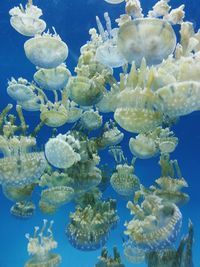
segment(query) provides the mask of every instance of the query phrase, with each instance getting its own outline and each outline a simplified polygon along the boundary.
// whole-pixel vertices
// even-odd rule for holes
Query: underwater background
[[[69,215],[70,211],[74,211],[74,204],[72,203],[63,206],[57,211],[55,215],[43,215],[37,207],[34,216],[27,220],[21,220],[14,217],[10,214],[11,201],[7,200],[0,191],[0,267],[22,267],[28,259],[26,233],[32,233],[35,225],[41,225],[44,217],[49,220],[54,219],[54,233],[55,239],[58,243],[57,251],[62,257],[61,267],[93,267],[97,261],[97,257],[101,254],[101,249],[93,252],[84,252],[77,250],[71,246],[65,234],[65,229],[69,219]],[[124,4],[111,5],[101,0],[75,0],[71,1],[63,0],[35,0],[34,4],[39,6],[43,11],[43,18],[49,27],[54,26],[61,37],[67,44],[69,48],[69,56],[66,61],[67,66],[72,72],[77,62],[80,52],[80,48],[89,38],[88,32],[90,28],[96,27],[95,15],[97,15],[102,19],[104,11],[108,11],[112,21],[122,13],[124,9]],[[189,186],[185,191],[190,195],[190,201],[185,205],[181,209],[183,216],[183,225],[180,237],[187,233],[188,219],[191,219],[194,225],[194,267],[200,267],[200,179],[199,175],[200,161],[200,112],[195,112],[189,115],[181,117],[178,123],[172,127],[175,134],[179,139],[179,143],[176,149],[172,154],[172,159],[178,159],[183,176],[187,181]],[[23,45],[27,38],[17,33],[10,25],[8,12],[13,7],[18,5],[20,1],[14,0],[1,0],[0,7],[0,97],[0,111],[9,103],[15,103],[8,95],[6,91],[8,78],[13,77],[17,78],[21,76],[31,81],[35,69],[34,65],[30,64],[24,53]],[[147,265],[143,264],[134,265],[126,261],[123,255],[123,251],[122,247],[123,241],[124,222],[130,219],[129,211],[126,207],[127,200],[120,196],[109,186],[104,193],[103,198],[112,197],[117,199],[117,209],[120,216],[120,221],[118,227],[112,231],[106,245],[111,254],[113,246],[116,245],[122,257],[122,261],[126,267],[136,266],[141,267]],[[143,184],[147,186],[151,185],[155,179],[159,177],[160,173],[160,169],[157,163],[158,157],[151,159],[137,161],[135,172]],[[196,30],[200,27],[200,0],[173,0],[169,3],[174,7],[185,3],[186,19],[193,22]],[[31,129],[36,125],[39,120],[39,112],[24,112],[25,118]],[[44,127],[41,131],[38,137],[38,146],[42,146],[48,139],[52,135],[48,127]],[[131,160],[131,155],[128,146],[128,141],[131,135],[126,132],[122,145],[125,154]],[[105,152],[101,152],[101,163],[106,163],[114,167],[114,159]],[[152,0],[141,0],[142,6],[145,13],[156,3]],[[72,126],[67,124],[63,127],[59,128],[59,132],[64,133]],[[38,203],[40,192],[36,190],[33,199],[35,203]],[[106,114],[103,121],[105,121],[114,114]],[[21,1],[23,5],[26,1]]]

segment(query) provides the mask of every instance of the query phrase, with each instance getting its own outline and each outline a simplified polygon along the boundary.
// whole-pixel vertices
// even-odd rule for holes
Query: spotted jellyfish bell
[[[96,20],[99,32],[102,40],[102,44],[100,44],[96,51],[95,59],[103,64],[112,68],[115,68],[120,67],[126,63],[127,62],[126,60],[118,49],[117,44],[117,36],[118,28],[116,28],[112,29],[111,22],[110,18],[107,12],[103,14],[106,22],[106,26],[107,30],[105,31],[98,16],[96,16]]]
[[[174,52],[176,44],[176,36],[174,31],[171,25],[167,20],[155,17],[143,17],[142,11],[139,0],[129,1],[127,2],[131,5],[126,9],[130,10],[130,14],[133,18],[120,26],[118,33],[118,38],[117,45],[119,50],[128,62],[131,63],[135,61],[136,66],[140,66],[142,58],[146,58],[147,65],[152,65],[161,63],[163,59],[165,59]]]
[[[60,134],[55,137],[57,138],[50,138],[48,142],[46,143],[45,148],[45,154],[48,161],[51,164],[55,167],[59,168],[63,168],[63,169],[71,167],[73,164],[81,160],[80,156],[78,152],[78,151],[80,147],[79,141],[75,139],[72,135],[68,134],[64,135]]]
[[[89,131],[92,131],[97,129],[101,127],[103,122],[102,120],[102,116],[100,115],[98,111],[94,111],[93,109],[89,110],[86,110],[81,116],[80,120],[81,128],[82,126],[84,130],[85,129]]]
[[[124,2],[124,0],[105,0],[105,2],[112,4],[118,4]]]
[[[40,19],[40,17],[42,14],[42,10],[40,9],[36,6],[32,4],[32,0],[28,0],[28,4],[26,5],[25,10],[21,4],[19,5],[21,6],[12,8],[9,12],[10,16],[11,16],[10,21],[11,24],[14,29],[21,34],[27,36],[33,36],[37,34],[41,34],[45,29],[46,25],[45,21]]]
[[[36,208],[34,204],[30,201],[20,201],[22,202],[18,202],[12,206],[10,212],[13,216],[24,219],[27,219],[33,216],[34,213]]]
[[[53,28],[54,34],[49,33],[49,31],[46,33],[41,34],[43,35],[37,35],[33,38],[30,39],[25,42],[24,47],[25,53],[28,59],[36,66],[47,69],[55,68],[57,67],[65,61],[68,55],[68,46],[62,41],[60,37],[56,32],[54,26]]]
[[[47,225],[48,221],[44,219],[44,223],[42,228],[38,235],[39,227],[35,227],[34,235],[32,238],[28,232],[25,236],[28,240],[28,244],[27,248],[29,255],[32,255],[32,258],[26,262],[25,267],[54,267],[58,266],[61,262],[61,257],[59,254],[51,253],[49,252],[57,247],[57,243],[54,239],[54,238],[52,230],[53,221],[50,222],[49,228],[47,228]]]
[[[71,75],[70,71],[69,71],[64,63],[62,63],[62,64],[55,68],[51,69],[45,69],[39,68],[35,74],[34,75],[34,79],[37,84],[43,89],[48,90],[62,90],[67,84],[68,80]]]

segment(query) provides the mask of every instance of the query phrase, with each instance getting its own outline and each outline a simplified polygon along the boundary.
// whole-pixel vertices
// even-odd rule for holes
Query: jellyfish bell
[[[90,79],[84,76],[77,76],[75,77],[70,77],[69,82],[67,86],[69,93],[69,97],[75,102],[81,106],[91,106],[98,103],[102,98],[103,97],[103,93],[105,90],[105,88],[103,84],[93,79]]]
[[[71,167],[74,163],[75,163],[81,160],[79,153],[77,153],[78,149],[80,148],[80,144],[79,143],[73,136],[69,135],[64,135],[60,134],[55,138],[50,138],[48,142],[46,143],[45,148],[45,154],[47,159],[49,163],[58,168],[63,168],[63,169]]]
[[[34,204],[30,201],[20,201],[22,202],[18,202],[11,207],[10,213],[14,216],[20,218],[27,219],[33,216],[34,213],[36,208]]]
[[[13,99],[20,102],[27,101],[31,100],[35,95],[34,92],[34,88],[26,79],[20,78],[17,80],[16,80],[12,77],[10,81],[8,81],[8,85],[7,90],[8,95]]]
[[[105,2],[112,4],[118,4],[124,2],[124,0],[105,0]]]
[[[51,34],[48,32],[41,35],[37,35],[33,38],[30,39],[25,42],[24,47],[25,53],[28,59],[36,66],[41,67],[39,68],[50,69],[55,68],[57,67],[65,61],[68,55],[68,48],[66,44],[61,40],[60,36],[56,33],[54,28],[53,27],[54,33],[55,34]]]
[[[119,28],[117,45],[119,50],[126,60],[130,63],[135,60],[136,65],[139,66],[143,57],[146,59],[147,65],[156,65],[160,63],[170,55],[174,52],[176,45],[176,36],[174,31],[170,24],[167,21],[155,18],[138,18],[125,23]]]
[[[45,104],[42,104],[40,107],[40,118],[47,126],[52,127],[59,127],[63,125],[68,121],[68,117],[69,115],[67,110],[65,106],[60,101],[53,103],[49,101]]]
[[[80,119],[81,126],[85,129],[89,130],[90,131],[96,130],[97,129],[101,127],[103,122],[102,121],[102,116],[97,112],[99,111],[89,110],[87,111],[85,111],[82,115]]]
[[[31,198],[31,196],[36,184],[33,183],[22,187],[10,186],[2,185],[2,190],[5,197],[10,200],[15,202],[19,202],[27,200]]]
[[[71,74],[69,70],[67,69],[65,64],[61,64],[61,65],[55,68],[51,69],[39,69],[34,75],[34,79],[37,84],[43,89],[50,90],[62,90],[66,85]]]
[[[140,134],[135,137],[137,138],[130,138],[129,143],[129,147],[132,154],[137,157],[141,159],[147,159],[155,156],[158,154],[159,150],[156,143],[154,139],[144,134]]]
[[[49,203],[54,206],[58,207],[67,203],[71,201],[74,195],[74,191],[73,188],[66,186],[53,186],[55,187],[51,187],[42,191],[41,196],[42,201]]]
[[[186,115],[198,110],[199,110],[200,104],[200,83],[195,81],[185,81],[181,82],[178,82],[171,84],[165,86],[157,90],[156,94],[159,98],[160,99],[163,111],[167,116],[172,117],[176,117]]]
[[[128,239],[123,245],[123,249],[124,255],[127,260],[128,261],[134,264],[138,264],[144,262],[145,260],[145,252],[142,250],[136,247],[135,246],[133,242],[132,243],[131,239]]]
[[[37,96],[35,96],[29,100],[25,101],[17,101],[17,104],[21,106],[22,108],[23,109],[27,111],[39,111],[41,108],[41,98]]]
[[[40,19],[40,17],[42,14],[42,10],[38,8],[38,7],[31,4],[27,4],[25,8],[25,10],[21,4],[19,5],[21,6],[12,8],[9,12],[10,16],[11,16],[10,21],[11,24],[14,29],[21,34],[27,36],[33,36],[37,34],[41,34],[45,29],[46,28],[46,24],[44,20]]]

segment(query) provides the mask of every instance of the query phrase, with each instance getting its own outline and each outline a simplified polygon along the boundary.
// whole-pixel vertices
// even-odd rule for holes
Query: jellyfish
[[[53,27],[54,34],[50,34],[49,31],[46,33],[41,34],[43,35],[38,35],[26,41],[24,45],[24,48],[26,56],[35,66],[46,69],[50,69],[58,67],[61,64],[65,61],[68,55],[68,48],[66,44],[62,41],[60,37],[56,32],[54,28]]]
[[[26,262],[25,267],[34,267],[32,266],[39,267],[53,267],[58,266],[61,262],[61,255],[49,252],[57,247],[57,243],[54,239],[53,233],[52,230],[53,221],[51,221],[49,226],[47,229],[47,225],[48,221],[44,219],[44,223],[42,228],[40,232],[38,234],[39,228],[37,225],[35,228],[34,235],[32,238],[28,233],[25,235],[28,240],[28,244],[27,248],[29,255],[33,255],[31,259]]]
[[[145,252],[141,249],[137,248],[134,243],[134,242],[131,241],[131,239],[129,239],[124,243],[123,244],[123,250],[125,258],[130,262],[134,264],[138,264],[143,262],[144,260],[145,262]]]
[[[111,22],[110,18],[107,12],[106,13],[105,11],[104,16],[106,23],[106,32],[104,29],[98,16],[96,16],[96,20],[98,29],[102,40],[102,44],[100,44],[96,51],[95,59],[105,65],[109,67],[114,68],[120,67],[126,63],[127,62],[118,49],[117,44],[117,38],[118,28],[116,28],[112,29]]]
[[[97,258],[100,260],[95,264],[95,267],[103,267],[101,266],[110,267],[124,267],[126,266],[122,263],[120,255],[117,249],[117,247],[114,247],[113,250],[113,255],[114,253],[113,257],[112,257],[108,255],[108,250],[105,248],[102,249],[101,256]]]
[[[55,137],[57,138],[50,138],[48,142],[46,143],[45,148],[45,154],[47,159],[49,163],[58,168],[63,168],[63,169],[71,167],[74,163],[78,162],[81,159],[79,154],[78,151],[80,147],[79,141],[75,139],[72,135],[68,134],[64,135],[60,134]]]
[[[95,206],[87,205],[86,207],[82,208],[78,206],[75,212],[70,214],[70,222],[67,227],[66,232],[69,241],[71,245],[78,249],[85,251],[89,251],[96,250],[103,246],[107,241],[109,234],[110,230],[115,226],[118,221],[118,217],[116,213],[116,203],[114,200],[110,200],[107,202],[98,202]]]
[[[131,210],[131,214],[135,215],[131,221],[126,224],[127,229],[124,233],[129,236],[129,237],[134,244],[136,248],[144,251],[145,253],[148,252],[166,249],[172,247],[176,240],[180,231],[182,223],[182,215],[179,209],[175,204],[171,203],[164,203],[161,198],[153,194],[148,194],[144,196],[144,200],[141,205],[133,203],[129,201],[127,207]]]
[[[10,16],[11,16],[10,21],[11,24],[14,29],[21,34],[27,36],[35,36],[36,34],[40,34],[45,30],[46,26],[46,24],[44,20],[40,19],[40,17],[42,14],[42,10],[36,6],[32,4],[32,0],[28,0],[28,4],[24,8],[21,4],[19,5],[21,6],[12,8],[9,12]]]
[[[181,189],[185,187],[189,187],[186,181],[182,176],[180,168],[177,160],[170,160],[169,158],[169,154],[162,154],[160,158],[159,163],[161,167],[162,172],[161,177],[155,180],[156,186],[152,187],[152,189],[156,195],[160,197],[166,202],[173,203],[177,205],[181,205],[186,203],[189,201],[189,197],[187,193],[181,192]]]
[[[80,118],[80,123],[82,128],[87,130],[89,131],[93,131],[101,127],[103,122],[102,120],[102,116],[100,115],[98,111],[95,111],[91,109],[92,110],[88,110],[83,113]]]
[[[113,4],[118,4],[124,2],[124,0],[104,0],[108,3]]]
[[[74,192],[73,188],[65,186],[56,186],[52,187],[45,189],[41,192],[41,201],[49,203],[54,206],[58,207],[67,203],[71,201],[74,196]]]
[[[84,194],[81,194],[74,199],[75,203],[79,206],[83,208],[89,205],[93,206],[99,202],[102,197],[102,194],[100,190],[96,187],[94,187],[94,188],[88,191],[83,193]]]
[[[147,159],[153,157],[157,155],[159,151],[159,149],[156,143],[156,139],[155,141],[151,136],[151,135],[140,133],[142,134],[137,135],[136,138],[130,138],[129,143],[129,147],[132,154],[137,157],[141,159]]]
[[[33,184],[29,184],[25,186],[21,187],[12,186],[2,185],[2,190],[5,197],[10,200],[16,202],[22,202],[22,201],[30,199],[32,195],[34,189],[36,185],[34,182]]]
[[[104,148],[108,146],[114,146],[118,144],[122,141],[124,137],[124,133],[121,132],[116,125],[116,124],[113,120],[109,120],[111,121],[106,122],[103,128],[103,131],[101,135],[97,140],[97,144],[101,149],[101,147]]]
[[[36,208],[34,204],[30,201],[20,201],[22,202],[18,202],[12,206],[10,211],[13,216],[26,219],[32,217]]]
[[[102,81],[94,76],[93,78],[89,79],[88,77],[82,76],[76,76],[74,77],[70,77],[67,87],[69,92],[69,97],[75,102],[82,106],[90,106],[96,104],[100,101],[103,96],[103,92],[105,91],[104,83],[103,79]]]
[[[157,90],[156,94],[159,98],[161,102],[163,111],[167,116],[172,117],[177,117],[189,114],[195,111],[199,110],[200,104],[200,82],[190,81],[185,81],[181,82],[177,82],[170,84],[167,85]]]
[[[135,193],[134,192],[138,190],[140,185],[140,182],[138,178],[134,173],[133,175],[134,170],[134,166],[126,164],[118,164],[116,167],[116,172],[113,173],[111,177],[110,182],[112,187],[119,195],[126,196],[131,196]]]
[[[123,74],[121,77],[119,87],[122,88],[120,92],[117,97],[117,107],[114,114],[114,119],[121,127],[127,131],[134,133],[142,133],[154,130],[154,129],[162,124],[163,120],[163,116],[162,109],[159,98],[156,94],[151,88],[153,84],[154,80],[155,73],[153,69],[149,69],[146,65],[145,59],[144,61],[143,59],[140,69],[136,70],[135,64],[133,63],[129,74],[124,76]]]
[[[81,116],[83,111],[82,108],[78,107],[78,103],[77,105],[75,102],[68,99],[67,100],[67,101],[65,105],[66,109],[67,109],[68,115],[67,123],[74,123],[79,120]]]
[[[36,138],[34,137],[42,127],[41,123],[35,128],[32,134],[26,136],[28,127],[25,122],[22,111],[21,107],[17,106],[16,108],[21,124],[18,128],[15,124],[15,117],[11,115],[8,117],[10,121],[7,121],[3,127],[3,134],[0,138],[0,149],[3,153],[4,157],[0,159],[0,181],[3,186],[22,187],[31,184],[35,182],[39,179],[42,174],[44,170],[46,165],[46,161],[43,152],[30,151],[36,144]],[[15,135],[16,130],[21,130],[21,135]]]
[[[38,69],[38,70],[34,75],[34,79],[37,84],[43,89],[48,90],[62,90],[67,84],[68,80],[71,75],[70,71],[69,71],[64,63],[62,63],[62,64],[55,68],[51,69]]]
[[[141,10],[139,1],[133,1],[133,6],[131,1],[127,3],[126,9],[129,14],[134,18],[120,26],[118,33],[117,46],[119,50],[126,60],[130,63],[135,62],[136,66],[140,65],[143,58],[145,58],[148,65],[155,65],[160,63],[170,55],[174,52],[176,45],[176,36],[174,31],[170,23],[176,24],[181,22],[180,21],[184,15],[178,20],[172,19],[170,15],[166,15],[162,19],[163,14],[158,14],[155,12],[151,12],[149,16],[144,18]],[[176,11],[172,10],[176,15]]]
[[[126,157],[125,159],[124,153],[121,146],[119,145],[115,145],[113,146],[109,146],[108,151],[108,152],[114,159],[117,164],[123,163],[126,162]]]

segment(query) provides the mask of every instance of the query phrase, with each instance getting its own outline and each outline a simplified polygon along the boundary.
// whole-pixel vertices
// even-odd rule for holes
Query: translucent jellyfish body
[[[10,211],[13,216],[26,219],[32,217],[32,215],[33,215],[36,208],[34,204],[30,201],[20,201],[22,202],[17,202],[16,204],[12,206]]]
[[[116,208],[116,203],[111,200],[107,202],[100,202],[93,206],[89,205],[84,208],[78,207],[75,212],[70,214],[70,222],[67,227],[66,232],[68,238],[70,243],[76,248],[85,251],[89,251],[96,250],[105,244],[108,238],[110,230],[116,223],[118,219],[115,208]]]
[[[117,44],[119,50],[129,63],[132,63],[132,61],[135,61],[136,65],[139,66],[141,62],[142,58],[145,58],[148,65],[158,64],[162,62],[162,60],[167,58],[174,51],[176,44],[176,36],[173,29],[170,24],[166,21],[160,19],[154,18],[139,18],[126,23],[121,26],[118,32],[118,40]]]
[[[26,79],[20,78],[17,80],[16,80],[12,77],[10,81],[8,83],[7,92],[9,96],[13,99],[18,102],[25,102],[31,100],[35,95],[33,89],[34,91],[34,88]]]
[[[33,36],[37,34],[41,34],[45,29],[46,25],[45,21],[41,20],[40,17],[42,14],[42,10],[35,6],[29,3],[28,3],[24,9],[21,3],[19,7],[15,7],[10,10],[9,13],[11,16],[10,22],[13,28],[18,32],[23,35],[28,36]]]
[[[48,229],[47,227],[47,220],[44,220],[44,224],[40,232],[38,233],[39,229],[36,225],[34,235],[35,236],[31,237],[30,234],[26,234],[26,238],[28,239],[28,244],[27,249],[29,254],[34,256],[30,259],[30,260],[26,262],[25,267],[54,267],[58,266],[61,262],[61,256],[58,254],[51,253],[50,251],[56,248],[57,247],[57,243],[54,239],[52,229],[53,221],[50,222],[50,225]]]
[[[45,153],[46,157],[49,162],[49,163],[58,168],[63,168],[63,169],[71,167],[74,163],[75,163],[81,160],[78,150],[80,146],[79,142],[74,137],[70,135],[64,135],[60,134],[55,138],[50,138],[48,142],[46,143],[45,148]]]
[[[45,104],[42,104],[40,107],[40,118],[47,126],[52,127],[59,127],[65,124],[68,120],[69,116],[68,111],[61,101],[56,101],[53,103],[49,101]]]
[[[28,59],[36,66],[47,69],[55,68],[65,61],[68,55],[68,48],[67,46],[61,39],[54,30],[55,33],[53,35],[48,32],[34,37],[25,42],[24,47],[25,53]]]
[[[67,69],[65,64],[61,64],[61,65],[55,68],[51,69],[39,69],[34,75],[34,79],[37,83],[42,89],[51,90],[62,90],[66,85],[68,81],[68,79],[71,75],[70,71]]]
[[[183,82],[179,82],[171,84],[170,84],[159,89],[156,93],[158,96],[160,100],[163,107],[163,112],[170,117],[176,117],[186,115],[191,113],[197,110],[199,110],[200,104],[200,84],[199,82],[191,81],[187,81]]]
[[[130,202],[128,202],[127,206],[135,216],[133,220],[126,224],[127,229],[125,232],[130,238],[135,246],[136,247],[146,252],[158,250],[162,250],[168,248],[172,246],[176,240],[181,228],[182,222],[182,215],[178,207],[174,204],[169,203],[163,204],[162,199],[154,195],[147,195],[140,207],[138,204],[136,205]]]
[[[150,70],[146,65],[145,59],[144,61],[143,59],[140,69],[136,70],[135,64],[133,64],[129,74],[127,75],[121,75],[119,86],[122,90],[117,96],[117,107],[115,111],[114,116],[115,120],[121,127],[130,132],[138,133],[151,131],[162,124],[163,118],[160,101],[159,98],[151,88],[154,80],[154,72],[152,68]]]
[[[147,159],[152,157],[158,154],[159,150],[157,145],[154,139],[144,134],[140,134],[135,137],[137,138],[130,138],[129,143],[129,147],[132,154],[137,157],[143,159]]]
[[[50,203],[50,204],[55,206],[58,207],[67,203],[71,201],[74,196],[74,192],[73,188],[65,186],[53,186],[55,187],[51,187],[42,191],[41,196],[41,200],[44,202]]]
[[[13,186],[22,187],[26,185],[31,184],[39,179],[42,174],[44,170],[46,165],[46,161],[43,152],[29,152],[30,148],[36,144],[35,138],[30,137],[26,137],[20,136],[22,137],[15,136],[15,137],[8,139],[4,137],[1,137],[1,149],[5,156],[5,157],[0,159],[0,179],[2,184],[8,186]]]
[[[103,96],[103,92],[105,91],[104,85],[100,82],[99,82],[94,79],[90,79],[86,77],[82,76],[78,76],[74,77],[70,77],[68,85],[69,96],[72,100],[82,106],[90,106],[96,104],[100,101]]]
[[[140,183],[137,176],[133,174],[134,170],[134,167],[126,164],[122,165],[120,164],[116,166],[116,172],[113,173],[110,181],[113,188],[117,193],[123,196],[132,196],[136,190],[137,191],[139,188]]]
[[[104,0],[108,3],[113,4],[118,4],[124,2],[124,0]]]
[[[87,111],[85,111],[82,115],[80,119],[81,127],[82,125],[83,129],[85,129],[89,131],[92,131],[97,129],[101,127],[102,123],[103,123],[102,118],[98,112],[99,111],[89,110]]]
[[[4,196],[8,199],[15,202],[20,202],[26,200],[28,200],[30,198],[35,187],[35,184],[31,184],[21,187],[9,186],[3,185],[2,188]]]
[[[97,258],[100,260],[95,265],[95,267],[103,267],[101,266],[110,267],[124,267],[126,266],[122,263],[120,255],[116,247],[115,248],[114,246],[113,251],[114,256],[112,257],[108,255],[108,250],[105,248],[102,249],[101,256]]]
[[[105,13],[104,14],[104,18],[105,18],[107,31],[104,31],[103,25],[101,23],[98,17],[96,17],[97,24],[102,41],[102,44],[99,45],[96,51],[95,59],[103,64],[112,68],[116,68],[121,66],[125,64],[126,60],[123,56],[118,49],[117,44],[117,34],[118,30],[117,28],[113,29],[112,30],[111,21],[107,12]]]
[[[123,245],[124,253],[125,258],[130,262],[134,264],[137,264],[143,262],[145,259],[145,252],[143,250],[136,247],[135,248],[135,244],[130,240],[132,239],[128,239]]]

